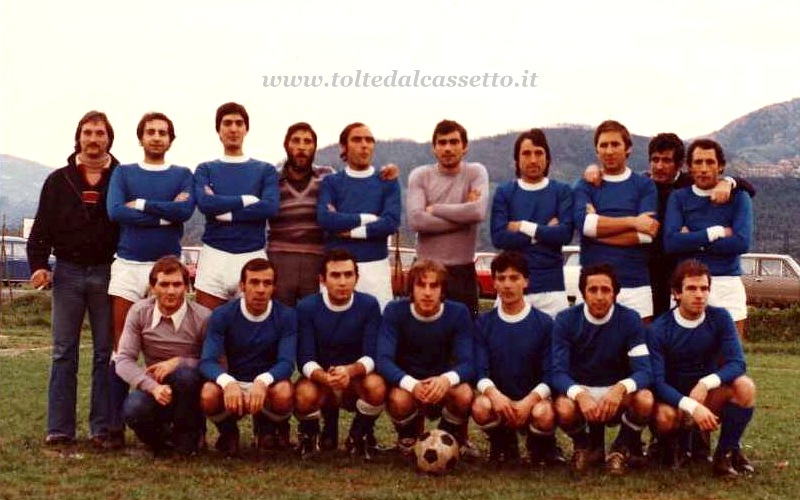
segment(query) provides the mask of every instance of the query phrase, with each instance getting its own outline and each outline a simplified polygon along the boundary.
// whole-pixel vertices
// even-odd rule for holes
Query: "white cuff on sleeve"
[[[313,372],[318,369],[323,369],[317,362],[313,361],[309,361],[303,365],[301,372],[305,377],[310,379]]]
[[[215,217],[218,221],[225,221],[229,222],[232,221],[232,213],[230,212],[225,212],[227,213],[220,214]]]
[[[363,365],[365,369],[366,375],[374,371],[375,365],[374,360],[369,356],[364,355],[356,361]]]
[[[366,239],[367,237],[367,227],[362,225],[350,230],[350,237],[354,239]]]
[[[731,190],[732,190],[736,189],[737,185],[737,184],[734,178],[729,176],[724,176],[723,179],[731,184]]]
[[[171,224],[171,222],[163,218],[159,220],[159,224],[162,226],[167,226]]]
[[[725,231],[723,226],[718,225],[714,226],[706,228],[707,235],[709,242],[713,242],[716,240],[725,236]]]
[[[652,243],[653,240],[651,236],[647,234],[639,232],[637,232],[637,236],[640,244],[645,244]]]
[[[699,404],[698,402],[691,398],[684,396],[680,400],[678,405],[680,409],[686,412],[690,415],[692,415]]]
[[[360,225],[363,226],[370,223],[374,222],[378,220],[378,218],[376,215],[368,213],[364,213],[360,214]]]
[[[628,394],[630,394],[636,391],[637,387],[637,385],[635,381],[631,378],[627,378],[622,380],[618,382],[624,386],[625,386],[626,392]]]
[[[551,391],[550,387],[546,384],[542,382],[537,385],[532,391],[538,394],[542,399],[548,399],[551,395]]]
[[[460,383],[460,378],[457,372],[451,370],[443,374],[443,376],[447,378],[450,382],[452,388]]]
[[[479,380],[476,386],[477,389],[480,394],[484,394],[487,389],[495,386],[494,382],[490,379],[488,378],[484,378],[480,380]]]
[[[577,385],[573,385],[568,389],[567,393],[567,397],[571,400],[575,401],[578,394],[586,390],[584,387],[576,384]]]
[[[134,200],[134,208],[139,211],[144,211],[145,205],[146,200],[144,199],[138,198]]]
[[[537,229],[539,224],[528,221],[520,221],[520,232],[532,238],[535,238]]]
[[[719,376],[715,373],[704,377],[699,380],[699,382],[704,384],[708,390],[714,389],[720,386],[722,382]]]
[[[585,220],[584,219],[583,234],[586,236],[594,238],[597,236],[597,228],[599,217],[597,214],[587,214]]]
[[[253,204],[257,203],[261,200],[259,198],[253,195],[245,194],[246,195],[241,195],[242,202],[244,207],[246,207]]]
[[[224,390],[225,388],[229,383],[236,382],[235,378],[226,373],[221,373],[216,379],[216,383]]]
[[[262,381],[268,388],[274,381],[274,377],[268,372],[264,372],[256,377],[255,380],[257,380]]]
[[[409,393],[413,393],[414,388],[419,381],[410,375],[406,375],[401,378],[399,385],[401,388],[409,392]]]

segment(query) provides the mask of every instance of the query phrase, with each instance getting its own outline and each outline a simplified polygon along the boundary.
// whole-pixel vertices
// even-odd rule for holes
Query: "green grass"
[[[564,469],[533,470],[523,467],[496,469],[485,463],[461,463],[451,475],[438,478],[417,474],[408,463],[393,455],[383,455],[372,465],[349,459],[342,453],[324,454],[304,463],[288,452],[256,457],[249,449],[250,439],[249,424],[243,421],[243,458],[223,460],[211,451],[190,459],[152,459],[128,432],[128,449],[123,453],[97,453],[84,440],[67,454],[43,447],[49,350],[27,351],[7,349],[49,341],[49,331],[20,324],[38,320],[34,317],[44,315],[41,299],[29,299],[27,312],[17,314],[3,305],[3,343],[0,352],[0,499],[154,499],[203,498],[216,500],[253,498],[342,499],[382,498],[501,499],[530,498],[585,499],[795,499],[800,491],[798,404],[795,395],[800,375],[800,356],[778,343],[748,343],[748,371],[759,387],[757,411],[744,440],[746,454],[755,462],[759,473],[751,478],[728,482],[711,478],[709,468],[696,465],[676,472],[654,469],[636,472],[621,478],[608,477],[599,470],[577,478]],[[79,385],[79,436],[87,436],[88,396],[91,350],[85,334]],[[379,420],[378,435],[382,443],[392,443],[394,435],[385,416]],[[486,444],[480,432],[472,428],[473,440],[485,451]],[[347,424],[347,416],[341,422],[343,435]]]

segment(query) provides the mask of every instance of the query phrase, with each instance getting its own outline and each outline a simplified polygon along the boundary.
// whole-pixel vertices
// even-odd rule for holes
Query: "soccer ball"
[[[455,467],[459,457],[459,445],[455,438],[450,434],[442,430],[436,429],[437,430],[427,431],[421,435],[414,448],[415,464],[420,471],[430,474],[441,475],[450,471]]]

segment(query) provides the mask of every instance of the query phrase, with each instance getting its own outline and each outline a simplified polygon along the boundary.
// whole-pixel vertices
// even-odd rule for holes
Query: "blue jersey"
[[[721,204],[712,203],[707,193],[690,186],[673,192],[668,201],[664,227],[664,239],[665,249],[668,253],[677,254],[681,259],[696,258],[708,266],[712,276],[741,276],[740,255],[749,251],[753,230],[753,215],[751,198],[746,192],[739,190],[733,192],[729,203]],[[706,229],[713,226],[719,226],[731,228],[733,234],[729,237],[723,237],[711,242]],[[683,232],[683,227],[689,231]]]
[[[199,367],[200,371],[208,379],[215,382],[222,373],[227,373],[239,381],[251,382],[260,374],[268,372],[275,381],[286,380],[293,374],[297,339],[297,322],[294,310],[275,301],[271,301],[271,310],[266,320],[255,322],[247,318],[242,311],[244,298],[237,298],[213,310],[208,324]],[[220,361],[224,357],[227,361],[227,370],[224,369]]]
[[[546,178],[548,184],[540,189],[534,190],[526,189],[516,180],[498,186],[494,194],[491,218],[491,236],[493,245],[499,249],[520,251],[524,255],[530,271],[530,281],[525,293],[536,293],[565,290],[563,271],[562,245],[568,244],[572,240],[573,226],[573,198],[571,189],[566,184]],[[537,224],[535,240],[529,235],[522,232],[511,232],[506,229],[510,221],[528,221]],[[549,226],[548,223],[555,218],[559,220],[557,225]]]
[[[461,382],[471,381],[474,373],[473,352],[473,324],[466,306],[457,302],[445,301],[443,311],[439,317],[431,321],[425,321],[417,318],[412,312],[412,305],[409,299],[400,299],[391,302],[386,306],[377,344],[377,370],[391,385],[398,385],[403,377],[408,375],[419,380],[441,375],[449,371],[456,371]]]
[[[297,305],[298,327],[297,365],[302,370],[308,362],[315,362],[326,370],[331,366],[345,365],[353,363],[366,356],[374,361],[378,331],[381,321],[380,308],[377,301],[373,296],[355,291],[351,305],[343,310],[333,311],[326,303],[321,292],[303,298]]]
[[[490,379],[502,393],[514,400],[524,399],[540,382],[550,385],[551,341],[553,321],[548,315],[530,306],[529,311],[525,317],[513,322],[502,318],[498,307],[480,315],[476,321],[475,353],[476,373],[476,380]]]
[[[120,237],[117,248],[117,256],[124,259],[140,262],[153,262],[166,255],[180,255],[181,251],[180,241],[183,234],[183,223],[191,217],[195,206],[192,191],[192,173],[187,167],[171,165],[159,170],[148,170],[137,164],[119,165],[111,175],[106,202],[110,219],[120,224]],[[126,206],[127,202],[141,200],[139,209]],[[174,201],[179,193],[187,193],[188,199],[184,201]]]
[[[322,181],[317,206],[317,218],[320,225],[326,232],[326,248],[344,248],[354,255],[358,262],[370,262],[388,258],[387,238],[398,230],[400,221],[401,207],[399,183],[395,180],[389,181],[381,179],[377,173],[364,177],[354,177],[346,170],[325,177]],[[361,214],[370,214],[378,218],[374,221],[366,224],[366,238],[341,238],[338,233],[352,230],[362,225]],[[328,207],[334,207],[334,212]]]
[[[699,323],[677,318],[679,311],[674,309],[658,317],[649,327],[648,343],[650,348],[654,380],[654,388],[658,399],[676,408],[684,395],[688,395],[700,379],[715,373],[723,384],[728,384],[746,372],[746,366],[742,348],[735,325],[730,315],[725,309],[708,306],[702,319]]]
[[[633,310],[618,303],[613,306],[611,316],[604,322],[587,318],[588,312],[585,312],[585,304],[576,305],[558,314],[553,327],[552,354],[553,385],[557,392],[564,394],[574,385],[597,387],[611,386],[625,379],[632,379],[637,390],[648,387],[652,381],[651,366],[645,339],[645,331],[639,315]]]
[[[631,288],[650,285],[649,272],[647,265],[648,248],[642,245],[623,247],[606,244],[584,234],[584,225],[587,213],[586,205],[589,203],[593,205],[598,215],[612,217],[635,216],[648,212],[656,213],[658,200],[656,187],[652,180],[639,174],[626,170],[631,173],[623,180],[612,181],[604,179],[599,187],[595,187],[581,179],[576,183],[574,191],[574,223],[581,233],[581,266],[586,266],[603,263],[609,264],[614,268],[622,287]]]
[[[198,208],[206,217],[206,226],[202,241],[213,248],[234,254],[243,253],[264,249],[266,243],[265,230],[266,220],[277,214],[279,206],[278,178],[275,167],[267,163],[252,159],[242,162],[227,162],[220,159],[200,164],[195,171],[194,188]],[[255,197],[254,203],[245,205],[244,195]],[[212,189],[213,194],[207,194],[205,187]],[[223,221],[217,217],[222,215]]]

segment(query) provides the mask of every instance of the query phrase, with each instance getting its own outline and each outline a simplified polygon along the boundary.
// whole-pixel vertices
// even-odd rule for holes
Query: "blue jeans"
[[[123,411],[125,422],[136,434],[138,438],[152,449],[157,450],[164,448],[167,440],[171,439],[177,450],[188,454],[196,450],[204,419],[200,406],[200,393],[204,379],[196,368],[182,366],[166,377],[165,382],[172,390],[172,399],[169,405],[161,406],[150,394],[137,389],[130,392],[124,402]]]
[[[110,273],[110,264],[94,266],[84,266],[58,260],[53,275],[52,310],[51,318],[53,342],[52,363],[49,382],[47,428],[48,435],[57,435],[75,438],[76,422],[77,381],[81,327],[85,314],[88,310],[93,342],[92,378],[89,423],[91,436],[104,436],[108,433],[110,404],[109,397],[109,361],[112,348],[112,327],[111,300],[107,293]]]

